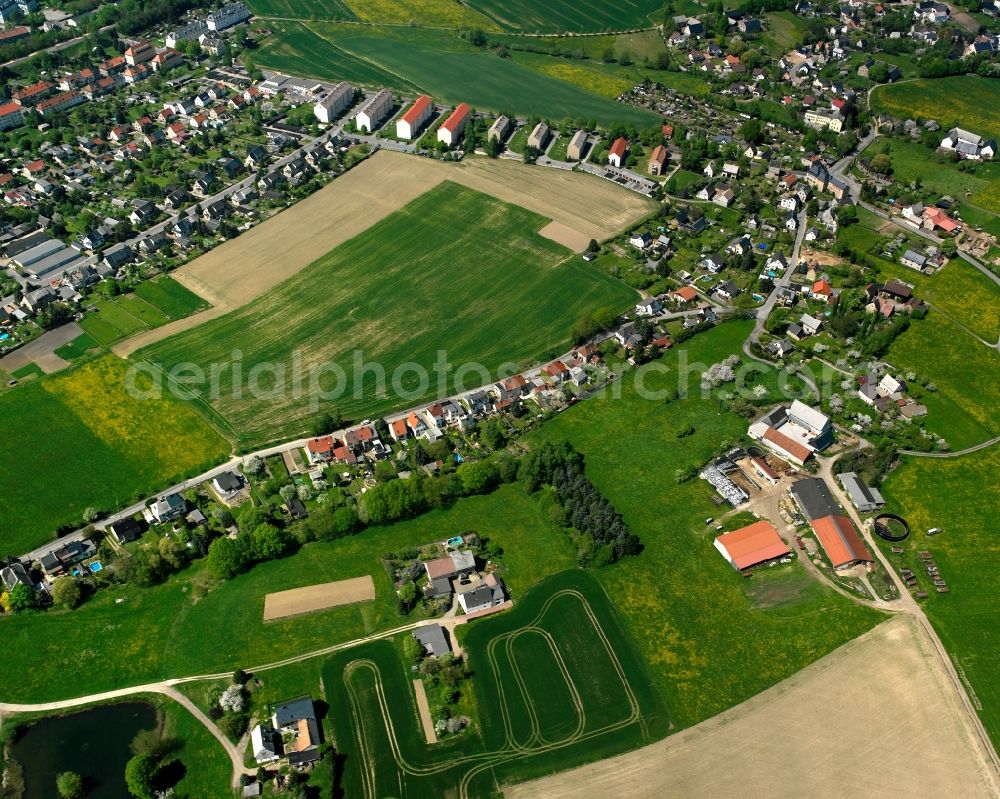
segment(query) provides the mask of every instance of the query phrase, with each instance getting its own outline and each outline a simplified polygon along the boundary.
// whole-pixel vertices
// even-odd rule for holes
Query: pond
[[[140,730],[155,728],[157,721],[155,708],[147,703],[132,702],[102,706],[65,716],[47,718],[34,723],[22,733],[13,747],[12,755],[23,767],[26,786],[25,799],[51,799],[55,794],[55,776],[64,771],[72,771],[82,775],[93,788],[87,792],[88,799],[131,799],[124,778],[125,766],[131,756],[129,745]]]

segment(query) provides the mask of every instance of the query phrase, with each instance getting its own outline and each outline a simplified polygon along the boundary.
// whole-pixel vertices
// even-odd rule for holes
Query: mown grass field
[[[945,131],[956,125],[988,138],[1000,138],[1000,87],[995,80],[974,75],[965,75],[933,79],[920,79],[880,87],[871,93],[871,108],[874,113],[885,112],[902,119],[910,118],[935,119]]]
[[[568,438],[586,456],[587,475],[609,498],[644,544],[643,554],[595,572],[611,598],[645,661],[676,725],[686,728],[765,689],[873,626],[883,617],[824,588],[762,610],[748,593],[750,583],[731,569],[713,548],[714,526],[705,527],[704,518],[723,512],[713,501],[709,484],[697,479],[677,484],[675,472],[692,465],[699,466],[745,433],[747,422],[697,393],[698,376],[680,381],[697,394],[666,404],[662,398],[642,399],[628,374],[620,398],[592,398],[569,409],[532,435],[550,439]],[[722,325],[669,352],[658,364],[670,367],[668,375],[657,374],[658,365],[641,371],[648,389],[676,389],[681,351],[688,363],[708,366],[739,350],[751,323],[739,322]],[[677,434],[690,424],[696,432],[681,439]]]
[[[395,646],[382,640],[331,658],[323,672],[329,706],[348,710],[332,715],[339,751],[345,756],[342,789],[347,796],[421,795],[482,797],[499,795],[499,787],[630,749],[661,737],[668,729],[667,714],[602,588],[587,572],[567,571],[546,580],[507,613],[477,622],[463,632],[481,724],[474,730],[428,748],[417,729],[415,704],[407,673]]]
[[[154,280],[141,283],[133,293],[102,299],[95,300],[90,304],[97,308],[96,312],[89,312],[79,324],[99,345],[108,346],[137,333],[164,325],[169,321],[187,316],[208,306],[205,301],[168,276],[162,276]]]
[[[357,18],[347,3],[342,0],[250,0],[249,5],[255,14],[259,16],[293,19],[343,20],[356,20]]]
[[[781,55],[798,45],[807,29],[806,19],[797,15],[791,11],[779,11],[766,15],[766,31],[761,37],[769,52],[776,57]]]
[[[938,594],[928,582],[921,586],[931,594],[922,604],[968,688],[981,719],[996,746],[1000,746],[1000,674],[995,667],[1000,657],[1000,608],[996,601],[996,575],[1000,569],[1000,547],[997,542],[995,479],[1000,466],[1000,444],[957,459],[904,458],[903,463],[891,473],[881,487],[888,503],[885,510],[905,517],[911,526],[911,537],[904,543],[907,553],[902,557],[886,552],[892,562],[915,569],[922,580],[926,577],[916,550],[930,550],[951,590],[949,594]],[[930,539],[925,535],[926,529],[941,527],[944,532]]]
[[[143,400],[133,398],[126,390],[126,364],[110,355],[53,376],[34,380],[0,396],[0,436],[10,460],[0,474],[0,551],[17,555],[46,541],[58,526],[82,523],[81,516],[86,507],[109,510],[124,505],[189,473],[195,473],[225,459],[230,447],[191,406],[171,397]],[[140,378],[137,387],[148,385]]]
[[[346,79],[369,85],[390,86],[404,90],[415,87],[447,103],[467,102],[477,109],[539,116],[555,120],[566,118],[593,118],[604,124],[630,121],[639,126],[656,124],[658,117],[650,112],[620,104],[582,87],[527,68],[511,59],[503,59],[468,45],[450,33],[407,28],[345,26],[325,23],[274,25],[274,35],[265,40],[255,57],[259,65],[324,79]]]
[[[653,0],[629,0],[623,3],[612,5],[596,0],[586,0],[576,3],[565,0],[553,0],[542,5],[525,0],[470,0],[468,5],[494,20],[504,29],[527,32],[602,32],[651,27],[662,22],[662,4]]]
[[[166,677],[223,672],[260,665],[406,623],[397,613],[395,593],[381,562],[382,555],[473,530],[503,547],[504,578],[513,596],[520,596],[546,576],[575,567],[575,553],[563,531],[549,523],[540,497],[526,495],[521,487],[513,484],[488,495],[461,499],[453,507],[328,543],[311,543],[291,557],[259,564],[249,572],[221,585],[212,580],[201,563],[152,588],[129,585],[106,589],[74,612],[54,610],[38,615],[0,615],[0,636],[26,655],[8,664],[9,681],[3,692],[3,701],[47,701],[149,682]],[[267,592],[371,574],[376,584],[376,601],[314,613],[307,618],[264,623],[261,616]],[[278,693],[288,686],[275,677],[263,676],[266,687],[273,682]],[[68,664],[73,664],[76,676],[70,681],[63,679]]]
[[[901,369],[912,369],[921,377],[933,381],[938,389],[934,392],[925,392],[920,400],[929,408],[925,427],[945,438],[952,450],[959,450],[982,442],[1000,433],[1000,383],[994,378],[1000,368],[1000,353],[984,345],[939,313],[912,324],[910,328],[894,341],[885,359]]]
[[[78,359],[91,352],[99,349],[100,345],[88,333],[83,333],[61,347],[54,350],[55,355],[67,361],[72,361]]]
[[[345,371],[342,381],[332,368],[314,372],[316,384],[347,418],[362,418],[449,392],[454,375],[422,385],[414,370],[395,372],[402,363],[415,363],[430,371],[442,349],[455,367],[472,361],[493,370],[505,362],[523,363],[558,352],[569,343],[571,325],[585,312],[604,306],[625,307],[635,296],[629,289],[537,233],[546,220],[528,211],[446,181],[317,261],[249,305],[140,351],[136,356],[168,368],[187,362],[199,364],[208,375],[211,364],[231,363],[234,349],[243,353],[244,372],[238,381],[230,368],[220,377],[218,396],[210,397],[209,384],[194,388],[240,433],[243,444],[290,438],[307,431],[324,408],[320,392],[313,392],[308,371],[296,390],[292,358],[299,358],[304,370],[336,363]],[[251,391],[251,372],[258,363],[274,365],[262,369],[257,391]],[[357,373],[353,366],[356,352],[376,367]],[[377,369],[384,369],[384,385],[380,390]],[[339,382],[344,389],[339,397],[332,397]]]

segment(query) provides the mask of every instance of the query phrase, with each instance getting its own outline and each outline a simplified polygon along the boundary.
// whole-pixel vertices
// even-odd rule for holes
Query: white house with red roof
[[[438,129],[437,134],[437,139],[449,146],[453,146],[459,142],[467,124],[471,116],[471,108],[468,104],[463,102],[458,105],[445,121]]]
[[[609,164],[618,168],[622,167],[627,155],[629,145],[626,139],[622,137],[618,137],[612,144],[609,151],[608,160]]]
[[[421,95],[396,122],[396,134],[399,139],[410,140],[415,138],[430,117],[433,111],[433,104],[429,95]]]

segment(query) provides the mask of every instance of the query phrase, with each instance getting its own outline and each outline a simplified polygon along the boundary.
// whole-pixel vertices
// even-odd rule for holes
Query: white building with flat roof
[[[319,121],[325,123],[332,123],[350,104],[354,95],[354,89],[352,85],[346,82],[340,82],[324,97],[319,100],[314,107],[314,114]]]
[[[387,116],[393,105],[393,93],[387,89],[383,89],[368,101],[364,105],[358,112],[355,118],[357,129],[370,133],[376,130]]]

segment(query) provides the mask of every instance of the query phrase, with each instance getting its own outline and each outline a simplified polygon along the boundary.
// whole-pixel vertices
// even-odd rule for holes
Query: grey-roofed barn
[[[825,481],[820,478],[813,477],[800,480],[791,486],[790,492],[808,521],[828,516],[841,514],[841,510]]]

